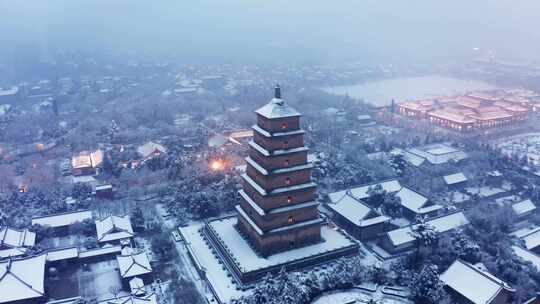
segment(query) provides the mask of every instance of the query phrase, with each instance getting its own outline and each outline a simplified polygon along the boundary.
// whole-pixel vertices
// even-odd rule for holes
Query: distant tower
[[[240,192],[241,199],[240,204],[236,206],[238,214],[238,229],[247,236],[251,243],[261,254],[265,256],[321,241],[321,220],[317,212],[318,203],[315,198],[316,185],[311,179],[311,172],[313,165],[307,161],[308,148],[304,146],[304,131],[300,129],[300,118],[301,114],[284,102],[279,85],[274,88],[274,98],[266,105],[255,111],[257,115],[257,124],[253,126],[254,138],[249,144],[250,148],[249,155],[246,159],[247,166],[246,173],[242,175],[243,181],[243,188]]]

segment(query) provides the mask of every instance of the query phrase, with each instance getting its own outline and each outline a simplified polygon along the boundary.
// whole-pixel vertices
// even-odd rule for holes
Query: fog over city
[[[540,0],[153,0],[0,0],[0,304],[536,304],[540,301]]]
[[[314,0],[283,1],[236,0],[224,1],[207,0],[193,1],[144,1],[140,0],[94,1],[75,0],[25,1],[1,0],[0,5],[0,28],[2,35],[2,54],[10,56],[22,52],[46,58],[52,53],[80,49],[93,49],[130,54],[149,54],[155,56],[164,56],[186,62],[291,62],[322,63],[349,60],[369,61],[432,60],[469,56],[474,48],[495,50],[498,54],[521,60],[536,60],[540,49],[540,24],[537,13],[540,9],[539,1],[481,0],[434,1],[418,0],[407,1],[347,0],[335,2]]]

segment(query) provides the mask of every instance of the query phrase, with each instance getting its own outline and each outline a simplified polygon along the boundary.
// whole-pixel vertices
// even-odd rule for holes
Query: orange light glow
[[[210,165],[210,168],[214,171],[219,171],[223,169],[224,168],[224,164],[222,160],[213,160]]]

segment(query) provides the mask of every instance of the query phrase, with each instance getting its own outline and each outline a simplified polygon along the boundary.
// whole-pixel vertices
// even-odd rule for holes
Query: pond
[[[497,87],[481,81],[471,80],[466,80],[450,77],[431,75],[432,76],[398,78],[369,82],[356,85],[340,86],[336,86],[321,88],[326,92],[338,95],[343,95],[347,94],[352,97],[365,100],[365,101],[378,106],[382,106],[389,105],[394,98],[397,102],[410,99],[418,99],[444,95],[451,95],[468,92],[468,91],[497,89]]]

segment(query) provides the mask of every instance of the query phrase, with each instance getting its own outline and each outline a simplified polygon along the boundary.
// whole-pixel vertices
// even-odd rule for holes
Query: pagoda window
[[[290,203],[292,202],[292,197],[290,196],[287,197],[287,202]]]
[[[287,123],[282,123],[281,128],[282,129],[284,130],[287,129],[288,126]]]
[[[288,185],[292,184],[291,183],[291,179],[287,177],[285,180],[285,184]]]
[[[288,219],[288,223],[294,223],[294,219],[295,220],[293,216],[289,216]]]
[[[283,144],[283,148],[285,149],[289,148],[288,147],[289,142],[288,141],[284,141]]]
[[[285,167],[286,166],[289,166],[290,164],[290,162],[287,158],[284,162]]]

